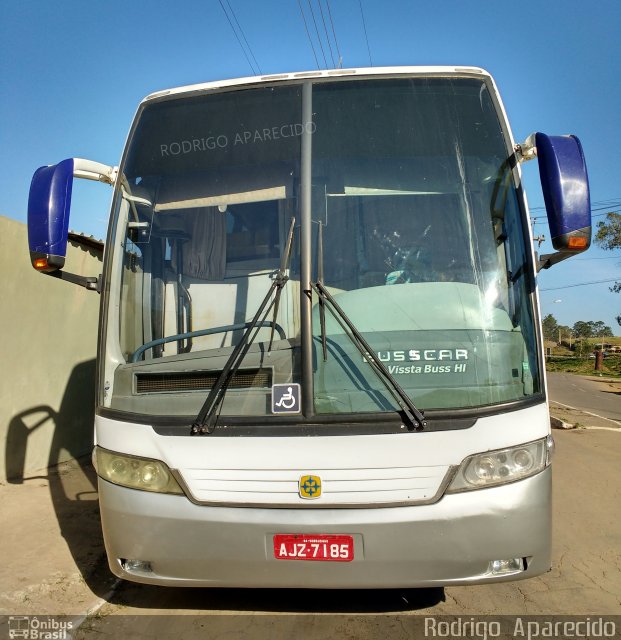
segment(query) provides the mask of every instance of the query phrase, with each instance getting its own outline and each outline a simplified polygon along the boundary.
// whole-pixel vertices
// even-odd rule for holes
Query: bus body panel
[[[466,493],[447,495],[434,505],[373,509],[280,509],[213,507],[194,505],[184,497],[141,492],[113,485],[99,479],[99,493],[105,542],[111,570],[118,577],[146,583],[173,586],[328,588],[402,588],[476,584],[531,577],[549,570],[551,526],[549,505],[551,498],[551,471],[549,467],[536,476],[507,485]],[[319,562],[275,559],[272,536],[283,534],[346,534],[354,537],[354,559],[350,562]],[[512,575],[493,576],[490,571],[491,561],[510,558],[524,558],[527,569]],[[148,562],[152,571],[126,571],[121,562],[129,559]]]
[[[99,492],[105,543],[112,572],[122,578],[153,584],[190,586],[345,588],[415,587],[481,583],[535,576],[549,570],[551,526],[551,472],[548,466],[543,472],[521,481],[486,489],[435,496],[432,504],[382,505],[371,491],[368,503],[341,509],[331,501],[329,490],[316,501],[302,500],[295,490],[280,499],[280,508],[271,507],[259,490],[242,492],[224,504],[196,504],[186,496],[165,495],[124,488],[99,479]],[[441,465],[452,470],[471,453],[505,447],[544,437],[549,431],[547,406],[541,405],[479,420],[473,427],[457,431],[366,436],[245,438],[248,446],[240,447],[238,438],[220,437],[159,436],[149,425],[128,424],[97,416],[97,443],[105,448],[164,460],[190,490],[187,468],[238,470],[239,477],[251,470],[289,470],[294,478],[323,469],[341,469],[361,478],[369,470]],[[354,560],[350,562],[313,562],[275,559],[272,537],[277,534],[340,534],[354,537]],[[511,558],[523,558],[527,569],[503,576],[491,575],[490,562]],[[152,571],[134,571],[123,563],[129,559],[148,563]]]
[[[239,505],[259,505],[304,508],[310,506],[326,507],[351,505],[360,507],[429,502],[437,498],[450,480],[453,471],[470,455],[510,447],[543,438],[549,433],[549,416],[546,403],[534,407],[479,419],[471,428],[437,432],[299,437],[189,437],[189,428],[179,427],[180,436],[159,436],[150,425],[133,424],[97,417],[97,445],[110,451],[160,460],[173,471],[193,502]],[[320,498],[309,504],[299,497],[297,483],[299,478],[307,474],[319,475],[325,490]]]

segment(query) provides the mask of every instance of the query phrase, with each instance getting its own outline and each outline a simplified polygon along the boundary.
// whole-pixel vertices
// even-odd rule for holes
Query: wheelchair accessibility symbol
[[[296,383],[289,383],[287,384],[274,384],[272,387],[272,413],[277,414],[291,414],[300,413],[300,385]]]

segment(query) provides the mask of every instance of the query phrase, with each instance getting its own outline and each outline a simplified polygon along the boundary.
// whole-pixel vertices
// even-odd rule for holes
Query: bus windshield
[[[274,385],[299,385],[313,401],[296,412],[302,416],[393,415],[400,410],[395,395],[360,350],[347,327],[316,294],[312,285],[318,280],[415,405],[422,410],[472,409],[521,401],[541,392],[534,313],[534,279],[527,233],[517,194],[517,174],[510,161],[511,149],[499,108],[484,78],[460,76],[318,80],[227,89],[146,101],[138,116],[121,170],[112,230],[118,256],[112,258],[110,295],[116,318],[108,314],[106,360],[117,363],[105,402],[112,408],[145,415],[195,416],[257,311],[285,262],[287,281],[279,290],[278,300],[256,324],[252,342],[230,380],[219,412],[227,416],[271,418]],[[292,219],[294,231],[290,257],[283,262]]]

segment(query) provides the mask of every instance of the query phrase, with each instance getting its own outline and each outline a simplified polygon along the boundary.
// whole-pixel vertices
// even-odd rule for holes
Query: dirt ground
[[[70,462],[42,472],[40,476],[25,478],[22,484],[0,484],[0,545],[3,569],[0,573],[0,615],[52,614],[82,615],[98,603],[109,592],[115,580],[108,571],[101,532],[94,470],[88,460]]]

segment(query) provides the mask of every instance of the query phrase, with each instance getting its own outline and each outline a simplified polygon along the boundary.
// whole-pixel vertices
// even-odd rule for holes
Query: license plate
[[[330,561],[337,562],[348,562],[353,560],[354,552],[353,537],[348,535],[275,534],[274,539],[274,558],[284,560]]]

